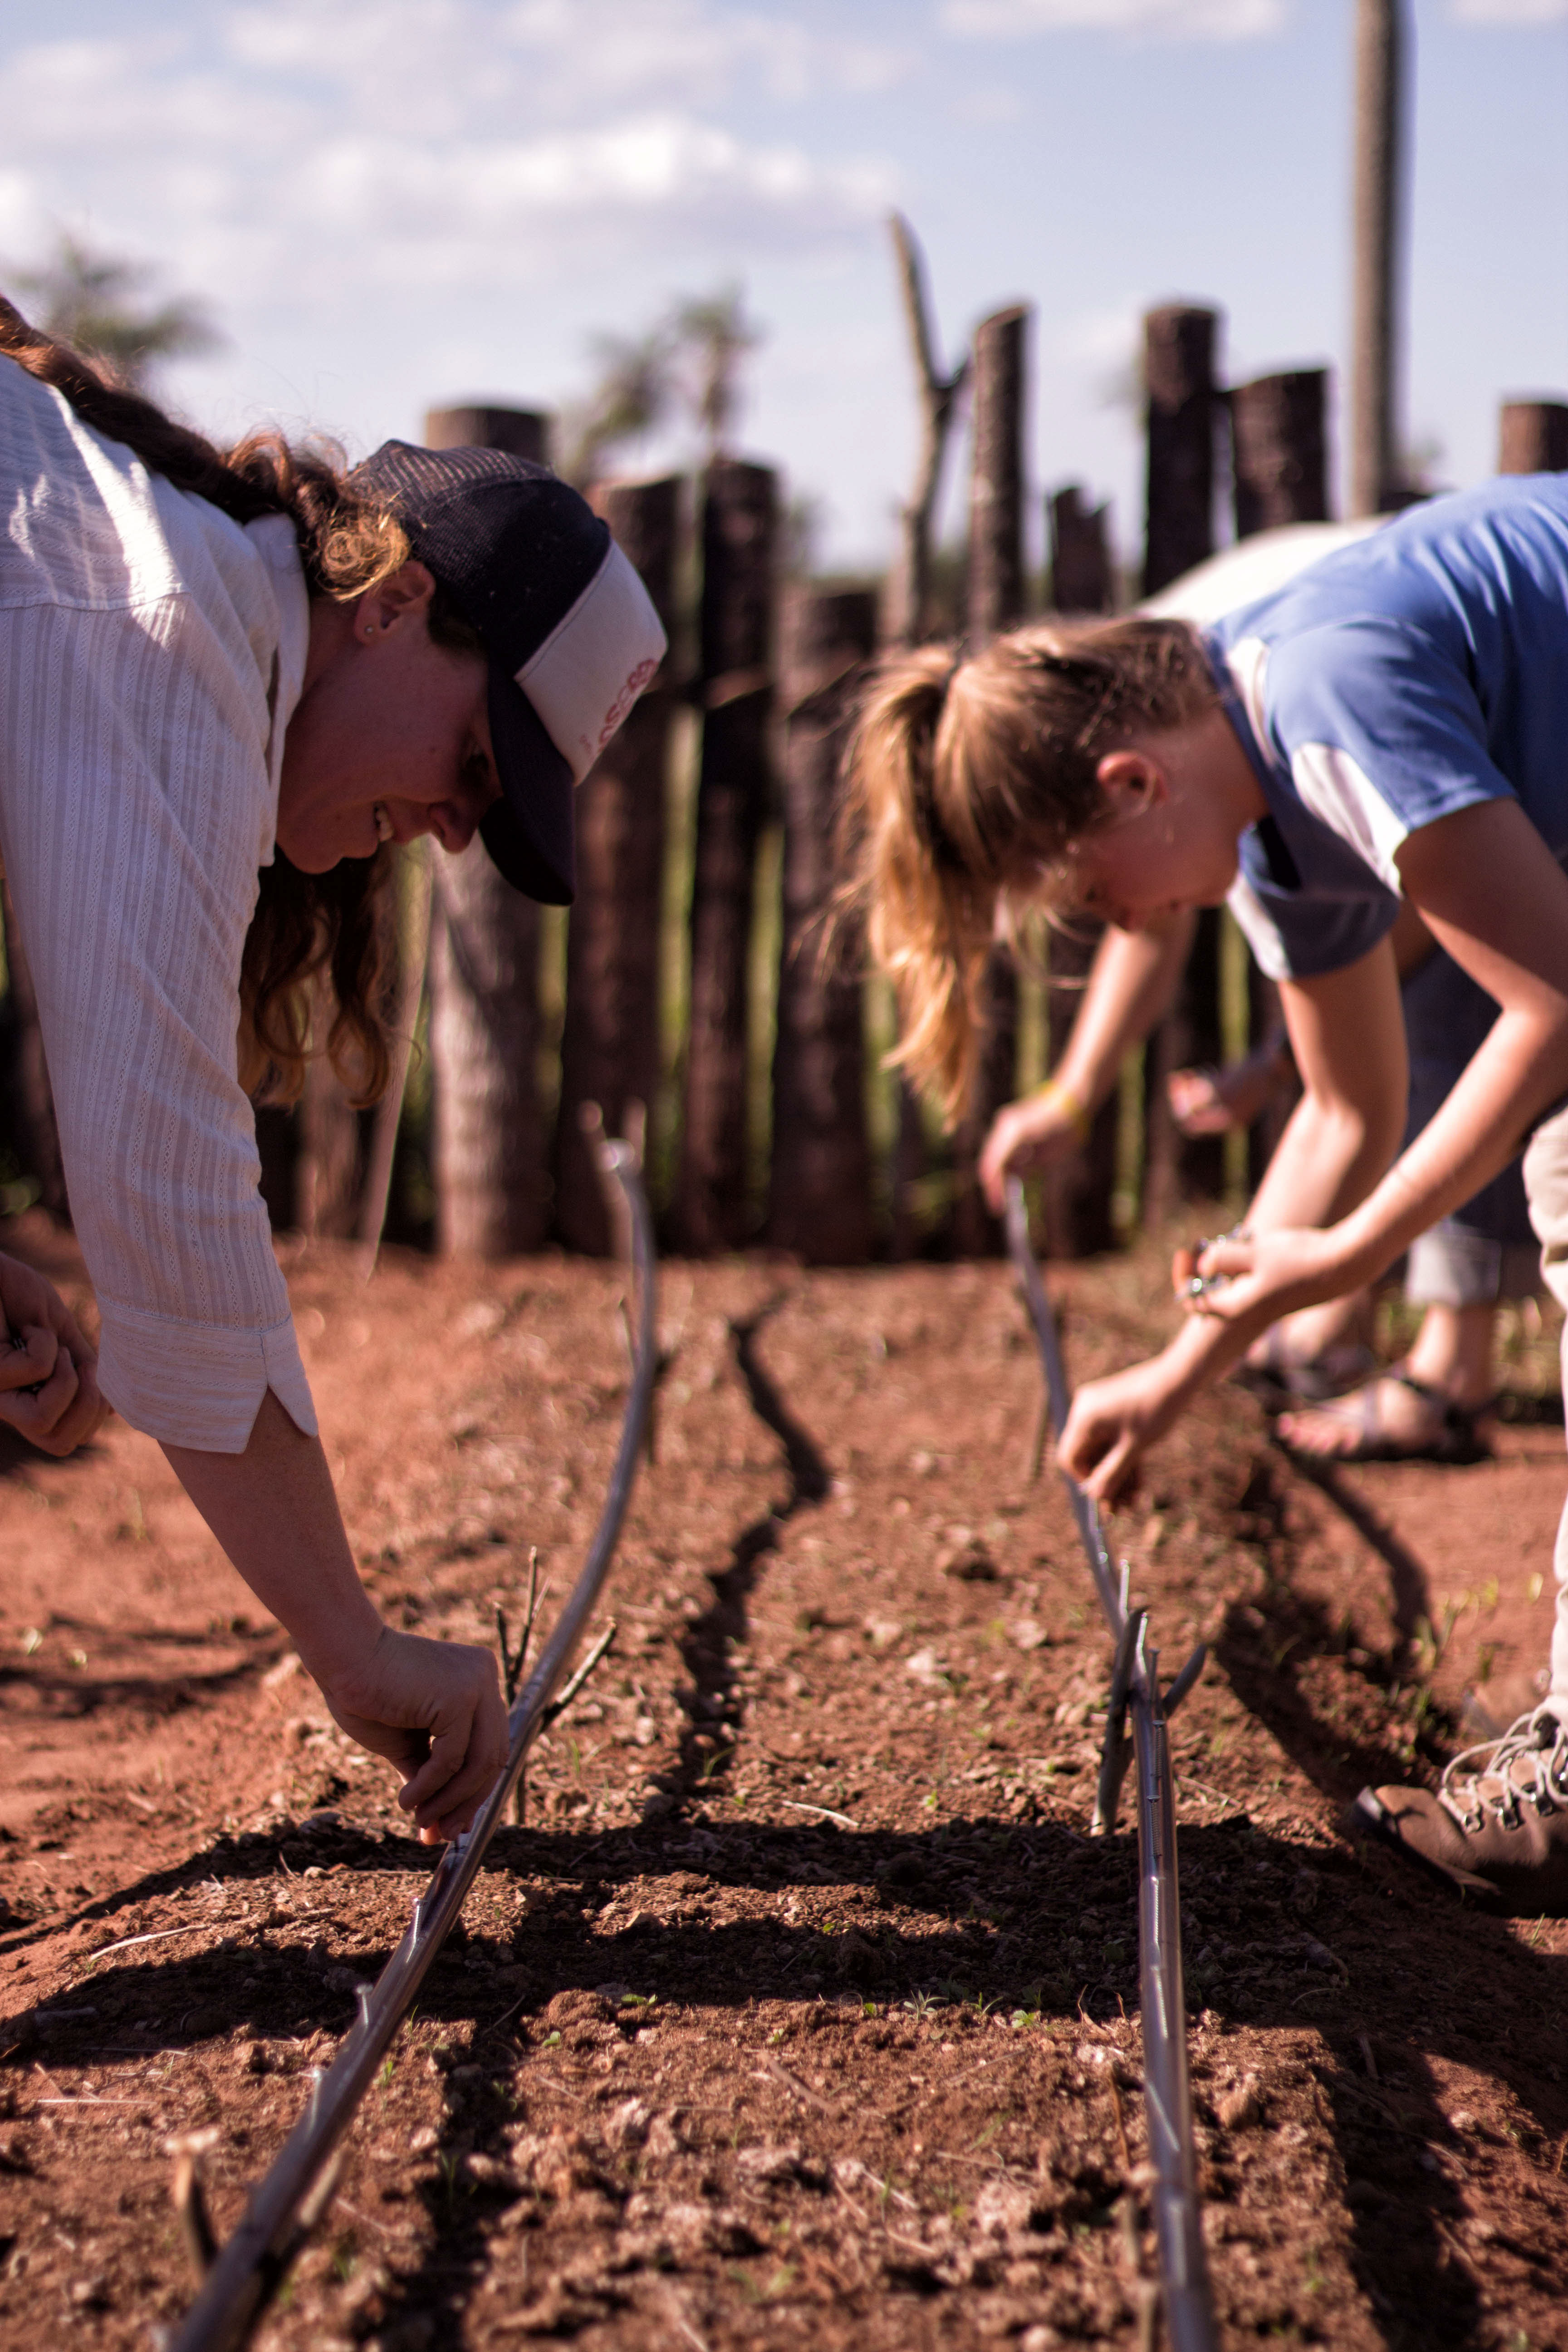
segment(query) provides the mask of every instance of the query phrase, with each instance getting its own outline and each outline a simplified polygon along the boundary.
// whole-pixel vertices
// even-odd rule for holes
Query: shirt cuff
[[[164,1444],[231,1455],[245,1452],[266,1391],[272,1390],[300,1432],[314,1437],[319,1426],[291,1318],[266,1329],[233,1329],[184,1322],[100,1298],[101,1320],[98,1377],[104,1396],[130,1425]]]

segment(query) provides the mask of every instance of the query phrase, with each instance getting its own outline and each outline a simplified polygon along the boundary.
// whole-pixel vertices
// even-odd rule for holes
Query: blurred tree
[[[599,333],[591,339],[590,350],[600,370],[594,388],[583,401],[567,405],[562,414],[563,472],[574,484],[582,488],[601,478],[605,457],[617,447],[650,434],[666,421],[675,398],[674,359],[669,321],[660,321],[638,339]]]
[[[708,463],[732,454],[729,440],[739,405],[738,379],[741,361],[762,341],[762,330],[745,316],[742,288],[735,284],[709,297],[678,302],[669,321],[675,347],[677,376],[686,404],[702,436]]]
[[[132,389],[142,389],[152,370],[162,361],[216,350],[225,341],[198,300],[182,295],[151,307],[143,298],[158,273],[149,265],[97,252],[68,233],[61,233],[53,256],[38,269],[11,271],[12,281],[28,299],[37,324],[78,349],[109,362],[121,381]]]
[[[588,346],[598,373],[587,395],[562,411],[562,471],[580,488],[602,478],[614,453],[658,431],[679,414],[689,419],[701,437],[704,462],[730,455],[731,432],[739,406],[738,377],[741,361],[762,341],[762,331],[744,315],[742,290],[735,286],[704,298],[681,297],[639,337],[595,334]]]

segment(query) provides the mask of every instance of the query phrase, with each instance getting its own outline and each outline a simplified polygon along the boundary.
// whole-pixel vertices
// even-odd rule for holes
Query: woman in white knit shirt
[[[355,1575],[260,1199],[250,1092],[296,1096],[305,1063],[304,983],[328,968],[338,1004],[332,1057],[362,1101],[383,1088],[388,1058],[376,1006],[375,900],[391,849],[428,832],[456,853],[479,831],[502,874],[534,898],[566,903],[573,894],[572,790],[661,659],[664,637],[637,576],[583,500],[544,470],[487,450],[428,453],[391,443],[349,478],[264,436],[223,457],[0,304],[0,853],[34,973],[75,1220],[102,1318],[99,1357],[43,1278],[0,1255],[0,1420],[55,1455],[90,1437],[109,1405],[156,1439],[246,1582],[285,1623],[342,1727],[406,1774],[401,1800],[427,1840],[456,1834],[472,1817],[505,1758],[505,1718],[489,1653],[398,1633],[383,1623]]]

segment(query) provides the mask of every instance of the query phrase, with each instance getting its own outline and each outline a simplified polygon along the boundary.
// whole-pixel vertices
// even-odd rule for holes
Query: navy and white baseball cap
[[[510,884],[542,904],[571,904],[575,895],[574,792],[652,678],[668,648],[665,632],[637,572],[580,494],[542,466],[484,447],[431,450],[394,440],[383,446],[351,477],[355,488],[385,500],[406,529],[411,546],[484,642],[489,659],[489,717],[502,798],[484,816],[479,832],[493,863]]]

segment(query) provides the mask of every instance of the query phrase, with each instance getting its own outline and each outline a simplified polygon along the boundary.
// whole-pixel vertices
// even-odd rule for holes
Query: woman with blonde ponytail
[[[985,958],[996,931],[1037,902],[1051,907],[1082,899],[1074,863],[1078,847],[1112,819],[1100,772],[1105,760],[1136,730],[1163,732],[1201,723],[1217,711],[1217,698],[1195,635],[1182,624],[1132,619],[1087,626],[1030,626],[1000,637],[972,660],[932,646],[893,657],[876,674],[863,705],[849,754],[846,824],[856,877],[847,896],[864,906],[871,954],[894,982],[902,1023],[897,1062],[956,1120],[967,1097],[977,1045],[975,1010]]]
[[[242,1576],[284,1622],[340,1725],[405,1776],[400,1801],[427,1840],[454,1835],[469,1822],[505,1758],[505,1717],[488,1652],[408,1636],[385,1626],[359,1582],[332,1488],[258,1186],[252,1095],[297,1096],[308,1051],[325,1047],[361,1103],[386,1082],[374,903],[395,847],[428,833],[455,854],[479,835],[504,877],[537,899],[573,897],[573,789],[662,658],[664,637],[638,579],[583,499],[544,469],[483,449],[430,453],[391,442],[357,469],[261,434],[225,455],[0,302],[0,856],[34,977],[74,1218],[100,1313],[97,1351],[42,1277],[0,1255],[0,1421],[55,1456],[89,1439],[110,1406],[155,1438]],[[328,971],[337,1010],[326,1041],[309,1038],[304,989]]]
[[[952,1115],[973,1056],[978,961],[994,930],[1033,905],[1106,918],[1109,949],[1155,974],[1190,908],[1228,899],[1265,971],[1277,981],[1304,1091],[1238,1235],[1177,1254],[1174,1276],[1189,1317],[1159,1356],[1079,1389],[1060,1446],[1064,1465],[1100,1501],[1112,1502],[1180,1411],[1280,1316],[1353,1293],[1506,1167],[1528,1135],[1523,1174],[1547,1285],[1568,1305],[1568,477],[1510,478],[1424,505],[1324,559],[1279,590],[1202,628],[1147,618],[1069,632],[1021,630],[965,662],[930,651],[885,673],[871,693],[850,758],[848,809],[871,944],[900,992],[908,1034],[900,1057]],[[1538,1912],[1568,1900],[1568,1510],[1555,1551],[1559,1595],[1547,1695],[1494,1743],[1455,1760],[1438,1790],[1368,1790],[1359,1801],[1363,1823],[1458,1885]],[[1403,1152],[1407,1064],[1391,931],[1403,902],[1500,1010],[1443,1106]],[[985,1171],[993,1193],[1027,1145],[1026,1121],[993,1139]]]

